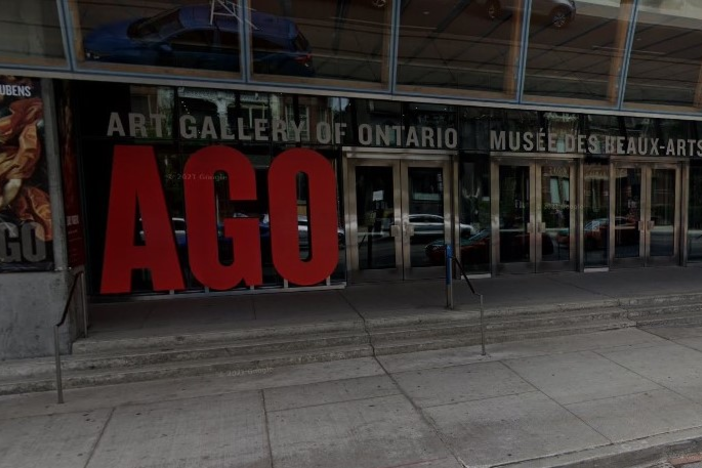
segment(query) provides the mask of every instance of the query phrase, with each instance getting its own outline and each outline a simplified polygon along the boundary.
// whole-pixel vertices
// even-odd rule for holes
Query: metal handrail
[[[54,325],[54,346],[56,375],[56,385],[58,396],[58,404],[64,404],[62,381],[61,364],[59,340],[59,329],[65,322],[79,280],[84,275],[84,271],[78,271],[74,277],[73,283],[68,297],[66,301],[61,319],[58,323]],[[84,312],[84,328],[87,329],[87,321],[85,321],[85,309]],[[84,283],[81,283],[81,288],[84,295],[85,292],[84,287]],[[85,308],[85,302],[83,302],[83,308]]]
[[[446,274],[448,302],[448,306],[452,309],[454,308],[453,299],[452,278],[451,265],[454,264],[457,266],[466,282],[472,294],[479,297],[480,305],[479,323],[481,335],[481,355],[486,356],[486,344],[484,318],[484,296],[476,291],[459,260],[453,255],[451,245],[446,245]]]

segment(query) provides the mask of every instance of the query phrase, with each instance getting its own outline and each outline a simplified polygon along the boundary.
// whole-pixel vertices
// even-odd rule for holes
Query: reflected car
[[[115,22],[95,28],[84,39],[85,59],[92,61],[145,65],[169,66],[211,70],[238,71],[240,54],[239,21],[236,17],[217,14],[211,17],[210,5],[195,5],[171,9],[152,17]],[[301,76],[314,76],[310,45],[295,23],[288,19],[270,14],[251,11],[253,63],[254,72]]]
[[[554,28],[559,29],[566,27],[575,18],[577,10],[575,0],[532,0],[531,13],[533,18],[543,19],[548,24]],[[491,19],[499,19],[507,12],[514,10],[520,4],[514,0],[483,0],[486,14]]]
[[[484,264],[489,264],[491,244],[491,229],[484,229],[469,238],[461,237],[459,250],[460,254],[459,258],[462,264],[466,266]],[[502,233],[500,237],[500,260],[504,262],[517,261],[529,254],[529,235],[522,233]],[[446,250],[445,242],[441,239],[428,244],[425,248],[425,253],[431,263],[435,265],[444,265]],[[552,255],[554,251],[553,242],[547,233],[542,233],[542,256]]]
[[[609,218],[595,218],[584,225],[584,247],[586,251],[597,250],[604,249],[607,245],[609,233]],[[625,217],[619,216],[615,218],[615,241],[617,245],[636,245],[639,241],[639,231],[636,221]],[[566,245],[570,243],[569,229],[564,229],[558,233],[556,239],[559,244]]]
[[[187,245],[187,231],[186,222],[184,218],[177,217],[173,217],[171,220],[172,227],[177,248],[185,248]],[[139,238],[143,243],[145,240],[145,235],[142,224],[142,220],[138,219],[136,227],[139,233]]]
[[[427,214],[410,214],[408,217],[408,223],[412,226],[414,233],[412,238],[412,242],[425,242],[430,238],[444,238],[444,219],[441,215]],[[469,237],[475,235],[476,231],[474,227],[468,224],[460,223],[459,226],[461,237]]]
[[[304,249],[309,247],[309,221],[307,216],[302,215],[298,215],[298,234],[299,246]],[[270,219],[268,214],[264,214],[261,218],[260,227],[262,232],[268,237],[270,237]],[[338,243],[340,247],[345,245],[345,233],[343,229],[337,226],[337,235]]]

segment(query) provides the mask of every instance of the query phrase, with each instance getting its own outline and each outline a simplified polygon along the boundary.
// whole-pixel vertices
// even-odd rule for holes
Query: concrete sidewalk
[[[491,345],[485,358],[473,347],[354,359],[215,376],[68,390],[65,405],[55,405],[55,392],[0,397],[0,467],[107,468],[187,467],[364,468],[414,467],[449,468],[498,466],[523,467],[577,466],[628,467],[665,458],[668,446],[677,455],[702,452],[702,328],[632,329]]]

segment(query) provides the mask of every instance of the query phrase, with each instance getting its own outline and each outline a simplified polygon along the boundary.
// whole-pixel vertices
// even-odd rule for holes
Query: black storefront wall
[[[337,172],[337,196],[339,236],[343,238],[343,181],[340,164],[343,146],[356,146],[448,149],[461,155],[461,181],[468,195],[459,209],[460,222],[482,223],[489,215],[489,153],[499,149],[510,151],[509,136],[530,134],[558,142],[557,146],[518,147],[519,152],[564,151],[564,134],[604,143],[597,147],[585,145],[586,160],[606,162],[609,156],[605,142],[619,137],[658,140],[663,147],[672,139],[697,140],[699,129],[695,122],[622,117],[418,104],[337,97],[275,94],[105,83],[75,82],[72,87],[76,98],[76,129],[79,148],[88,249],[88,269],[91,294],[98,295],[102,265],[113,149],[117,145],[148,145],[153,147],[157,157],[162,184],[173,225],[175,241],[183,247],[179,252],[187,291],[204,292],[205,288],[190,274],[187,262],[182,170],[188,156],[197,150],[212,145],[225,145],[243,152],[256,170],[257,198],[255,202],[226,202],[225,178],[215,183],[221,217],[254,216],[261,220],[262,240],[265,236],[268,208],[266,171],[274,157],[288,148],[297,147],[313,148],[333,162]],[[285,283],[270,265],[270,251],[264,239],[262,246],[265,286],[282,287]],[[304,230],[306,180],[301,176],[298,191],[301,244],[307,242],[311,233]],[[133,277],[134,293],[152,294],[153,290],[148,271],[135,271]],[[345,282],[344,241],[340,239],[339,262],[331,282]],[[227,256],[232,247],[223,241],[220,253],[222,263],[232,262]],[[495,135],[506,134],[505,148],[496,148]],[[143,241],[139,230],[134,233],[136,244]],[[311,254],[301,249],[302,259]],[[486,264],[475,267],[482,271]]]

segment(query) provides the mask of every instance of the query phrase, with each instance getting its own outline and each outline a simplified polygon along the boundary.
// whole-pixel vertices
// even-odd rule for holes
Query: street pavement
[[[450,468],[500,466],[545,467],[601,457],[617,457],[639,450],[652,450],[686,439],[702,439],[702,327],[630,329],[490,345],[487,356],[481,356],[477,347],[418,352],[182,379],[66,390],[66,404],[57,405],[55,392],[0,397],[0,467],[105,468],[206,467],[251,468],[372,468],[413,467]],[[626,455],[615,462],[595,466],[628,466]]]

